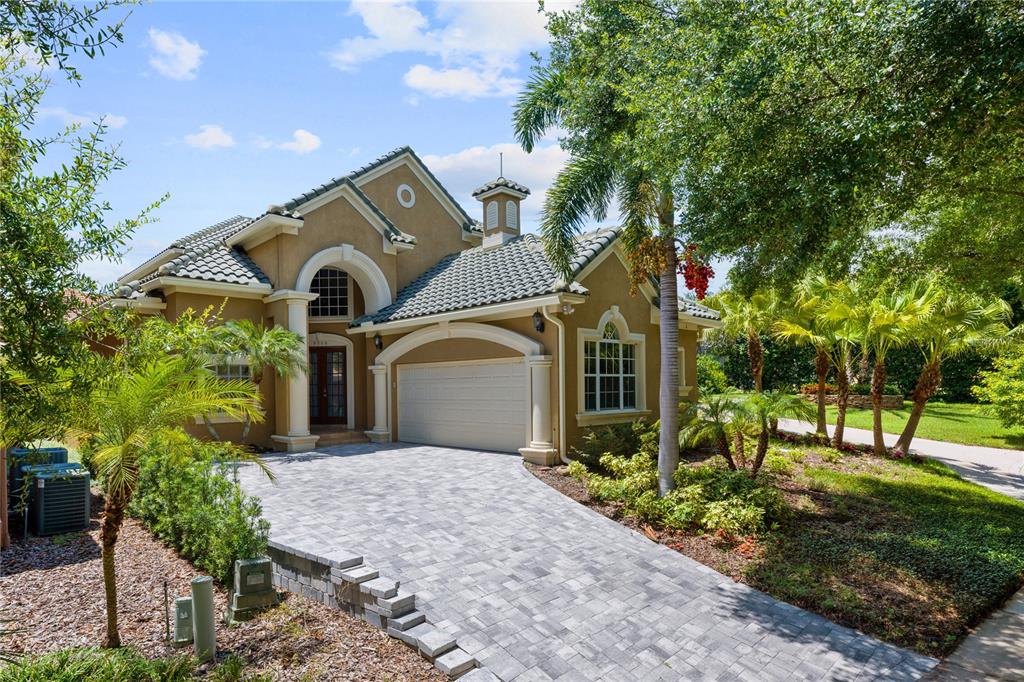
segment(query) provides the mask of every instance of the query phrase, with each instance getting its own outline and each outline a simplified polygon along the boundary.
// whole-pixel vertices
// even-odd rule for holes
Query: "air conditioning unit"
[[[56,465],[51,467],[40,467],[44,470],[31,472],[32,477],[29,510],[29,523],[32,534],[41,536],[80,531],[88,528],[90,521],[90,474],[85,468]]]

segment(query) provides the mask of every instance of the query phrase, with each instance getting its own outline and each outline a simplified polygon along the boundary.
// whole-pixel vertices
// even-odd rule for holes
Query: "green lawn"
[[[1004,428],[996,418],[983,412],[981,405],[971,404],[934,402],[927,405],[915,436],[923,438],[972,445],[979,445],[1001,448],[1024,449],[1024,430]],[[883,410],[883,430],[888,433],[900,434],[909,416],[911,403],[905,400],[903,409]],[[868,409],[851,409],[847,411],[846,426],[870,430],[872,426],[872,411]],[[835,423],[836,408],[829,406],[828,411],[830,425]]]
[[[765,538],[766,552],[746,568],[746,580],[767,593],[888,641],[932,655],[947,655],[962,636],[1020,586],[1024,577],[1024,504],[966,481],[939,462],[878,459],[868,455],[841,455],[828,448],[785,446],[794,462],[792,473],[778,477],[778,485],[788,491],[795,508],[793,516]]]

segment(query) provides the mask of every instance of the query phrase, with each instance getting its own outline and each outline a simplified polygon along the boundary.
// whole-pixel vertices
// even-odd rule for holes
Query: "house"
[[[268,419],[253,427],[249,440],[286,451],[305,451],[354,433],[379,441],[399,441],[518,452],[533,462],[553,463],[580,439],[584,427],[657,417],[659,357],[657,296],[652,286],[632,295],[616,227],[599,229],[578,237],[571,282],[558,279],[536,235],[520,233],[520,203],[530,191],[503,176],[476,189],[482,221],[474,219],[458,204],[410,147],[403,147],[253,218],[236,216],[185,237],[120,279],[114,303],[174,319],[186,310],[224,305],[223,316],[284,326],[305,337],[309,351],[309,372],[266,379],[261,386]],[[717,312],[680,299],[681,399],[695,398],[695,349],[702,329],[720,326]],[[238,439],[241,427],[214,416],[220,435]],[[245,376],[249,368],[228,362],[217,370],[228,376]]]

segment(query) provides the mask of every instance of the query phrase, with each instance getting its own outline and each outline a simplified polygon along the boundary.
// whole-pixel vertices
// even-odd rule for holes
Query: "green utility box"
[[[225,622],[229,624],[250,619],[263,610],[278,604],[278,596],[272,585],[272,564],[268,557],[256,559],[235,560],[234,586],[225,614]]]

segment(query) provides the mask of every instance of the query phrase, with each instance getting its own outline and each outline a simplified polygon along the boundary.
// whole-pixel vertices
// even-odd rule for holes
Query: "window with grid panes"
[[[318,298],[312,301],[309,306],[309,317],[349,317],[349,275],[344,271],[329,267],[320,269],[313,278],[310,287],[310,292],[319,294]]]
[[[632,343],[624,343],[620,340],[617,328],[609,322],[605,327],[600,340],[588,340],[584,342],[584,411],[592,412],[614,410],[632,409],[636,407],[636,345]]]
[[[218,357],[213,367],[214,371],[219,378],[231,380],[244,379],[250,379],[251,375],[250,368],[245,360],[232,357]]]

